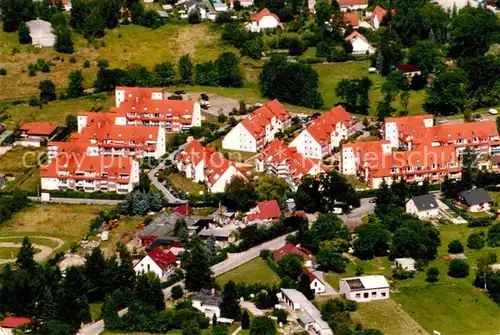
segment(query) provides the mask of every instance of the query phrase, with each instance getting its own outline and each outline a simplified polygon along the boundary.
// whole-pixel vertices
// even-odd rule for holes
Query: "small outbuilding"
[[[53,32],[51,23],[47,21],[38,19],[30,21],[26,22],[26,23],[30,30],[30,36],[32,40],[32,45],[39,47],[53,47],[55,43],[56,38]]]
[[[469,212],[475,212],[488,211],[490,210],[490,206],[493,201],[487,191],[483,188],[473,188],[473,189],[460,192],[459,195],[459,199]]]
[[[195,294],[192,299],[192,306],[198,310],[204,313],[206,317],[212,319],[214,315],[218,318],[220,318],[221,314],[220,307],[219,307],[222,301],[222,296],[221,292],[214,289],[210,290],[203,289]]]
[[[434,195],[430,194],[426,194],[424,195],[416,196],[410,199],[406,204],[406,213],[410,214],[415,215],[420,219],[425,219],[434,218],[439,216],[439,206],[436,199]]]
[[[416,272],[416,261],[412,258],[396,258],[394,261],[396,268],[399,268],[409,272]]]

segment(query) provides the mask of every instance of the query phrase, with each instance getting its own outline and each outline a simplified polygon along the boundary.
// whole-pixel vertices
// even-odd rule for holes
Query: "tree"
[[[468,276],[470,267],[467,263],[462,260],[458,259],[454,259],[449,263],[448,274],[450,276],[456,278],[464,278]]]
[[[255,203],[258,198],[258,196],[254,186],[251,182],[246,180],[242,178],[234,177],[226,186],[225,190],[224,199],[224,203],[228,208],[233,209],[244,211],[248,211]]]
[[[356,256],[362,259],[372,259],[372,258],[386,255],[388,250],[391,237],[389,231],[381,224],[376,223],[374,224],[367,224],[359,226],[357,230],[357,238],[354,242],[354,251]]]
[[[448,252],[452,254],[458,254],[463,253],[464,249],[464,248],[460,241],[458,240],[452,240],[448,245]]]
[[[203,244],[199,241],[194,241],[191,250],[185,252],[183,256],[182,262],[184,270],[186,271],[185,280],[186,289],[193,291],[198,291],[204,288],[210,288],[212,285],[212,274]]]
[[[488,234],[487,241],[489,246],[494,247],[500,246],[500,223],[497,223],[490,227]]]
[[[277,200],[279,204],[283,204],[286,198],[286,193],[289,189],[288,185],[284,179],[275,177],[269,175],[265,175],[258,179],[255,189],[258,195],[260,200]]]
[[[427,269],[426,274],[426,281],[432,283],[439,281],[439,269],[435,267],[431,267]]]
[[[304,271],[300,277],[299,286],[298,290],[309,300],[314,300],[315,296],[314,292],[311,288],[310,286],[311,284],[310,279],[308,273],[305,272]]]
[[[259,34],[250,39],[245,42],[242,47],[241,53],[244,55],[248,56],[253,59],[257,60],[261,59],[263,50],[263,43],[262,39]]]
[[[85,21],[83,27],[83,31],[84,37],[88,40],[92,40],[96,38],[104,37],[105,22],[101,14],[99,7],[98,6],[93,8],[90,12],[88,16],[86,16]]]
[[[491,271],[487,273],[486,278],[486,285],[488,294],[492,300],[499,304],[500,300],[500,273],[497,271]]]
[[[199,9],[197,8],[195,8],[191,10],[188,15],[188,22],[191,24],[197,24],[201,23],[201,14]]]
[[[313,223],[309,232],[312,240],[312,244],[311,248],[313,253],[319,249],[320,244],[324,241],[332,241],[338,238],[343,239],[349,241],[349,234],[346,228],[342,224],[341,220],[337,216],[333,214],[320,214],[315,222]]]
[[[247,310],[244,310],[243,315],[242,313],[241,324],[241,328],[244,329],[249,329],[250,327],[250,318]]]
[[[86,322],[90,321],[90,311],[87,299],[85,295],[86,279],[79,267],[71,267],[66,271],[66,275],[62,281],[61,288],[58,298],[58,318],[78,328],[82,322]]]
[[[199,325],[196,321],[197,320],[186,320],[183,325],[182,328],[182,335],[201,335],[201,331]]]
[[[284,56],[277,55],[273,55],[269,61],[265,64],[259,77],[259,87],[262,95],[272,99],[276,98],[282,101],[297,105],[313,108],[320,108],[323,104],[323,99],[318,91],[319,83],[319,78],[317,73],[309,64],[294,63],[288,62]]]
[[[83,84],[84,78],[81,72],[82,71],[71,71],[68,77],[69,78],[69,82],[68,86],[66,90],[66,96],[69,98],[76,98],[84,95],[84,91]]]
[[[252,321],[250,328],[250,335],[274,335],[278,334],[275,323],[268,317],[266,316],[256,316]]]
[[[32,40],[30,34],[30,30],[26,23],[22,22],[19,27],[18,31],[18,35],[19,43],[22,44],[27,44],[31,43]]]
[[[294,198],[297,210],[303,210],[309,213],[314,213],[321,208],[321,193],[319,189],[320,185],[319,181],[315,178],[310,177],[306,176],[299,185],[295,194]]]
[[[189,54],[187,54],[182,56],[179,60],[179,67],[180,83],[183,84],[188,84],[188,85],[192,84],[193,72],[193,65],[190,57]]]
[[[482,232],[480,233],[474,233],[469,236],[467,240],[467,246],[471,249],[477,249],[475,250],[482,249],[485,245],[485,240],[484,233]]]
[[[177,300],[183,297],[184,292],[183,291],[181,286],[177,285],[175,285],[171,290],[171,294],[173,299]]]
[[[386,118],[387,118],[393,115],[393,114],[396,110],[392,106],[392,102],[393,98],[390,94],[386,94],[383,100],[378,102],[377,107],[377,117],[378,121],[382,121]]]
[[[382,56],[376,56],[377,65],[380,69],[379,73],[384,76],[390,73],[392,67],[399,64],[403,58],[401,47],[391,30],[384,27],[379,29],[380,35],[380,42],[377,48],[377,54],[380,54]]]
[[[430,41],[418,41],[415,46],[411,47],[409,51],[409,63],[417,64],[421,71],[425,73],[434,73],[435,71],[442,62],[443,55],[441,50],[438,44],[434,42]]]
[[[212,327],[212,331],[211,335],[229,335],[229,331],[227,326],[225,325],[216,325]]]
[[[61,53],[72,54],[74,51],[74,44],[72,38],[71,32],[70,31],[66,25],[62,25],[58,27],[57,27],[55,31],[56,39],[54,46],[56,50],[57,51]]]
[[[195,78],[194,80],[195,84],[203,86],[217,86],[219,81],[217,69],[213,61],[210,61],[197,64],[195,68]]]
[[[154,72],[153,72],[155,77],[156,85],[164,87],[173,85],[175,80],[175,75],[176,75],[174,66],[172,63],[168,62],[161,62],[163,63],[156,64],[154,68]]]
[[[369,106],[369,100],[368,95],[369,91],[373,84],[371,80],[366,77],[361,78],[363,79],[342,79],[339,83],[337,87],[335,92],[336,96],[345,100],[348,106],[348,110],[354,112],[366,113]]]
[[[84,28],[86,18],[90,12],[91,9],[90,2],[83,0],[72,0],[71,3],[72,6],[71,11],[70,25],[78,32],[82,33]]]
[[[405,91],[401,93],[400,98],[401,106],[403,107],[403,111],[404,115],[408,115],[408,110],[410,93],[407,91]]]
[[[33,259],[35,251],[28,237],[25,236],[22,241],[22,245],[17,256],[16,263],[17,268],[25,270],[31,272],[36,268],[37,264]]]
[[[331,211],[337,207],[342,207],[346,209],[352,207],[358,207],[360,204],[359,196],[351,185],[343,175],[333,169],[328,173],[322,175],[320,181],[322,187],[321,196],[321,203],[325,211]]]
[[[431,86],[427,90],[428,95],[426,101],[423,106],[426,112],[436,115],[448,116],[456,114],[463,110],[464,106],[465,93],[463,89],[463,81],[462,74],[456,70],[454,71],[446,71],[436,76],[433,81]]]
[[[296,254],[288,254],[281,259],[278,263],[278,265],[283,275],[288,277],[291,279],[296,280],[303,271],[303,260],[301,256]]]
[[[238,291],[234,282],[230,280],[230,281],[225,284],[222,296],[222,300],[220,305],[221,315],[223,317],[229,318],[238,321],[241,319],[241,312],[239,300]]]
[[[225,87],[241,87],[243,84],[243,74],[239,66],[239,61],[235,54],[231,52],[225,52],[220,54],[218,58],[215,62],[215,66],[217,70],[218,75],[219,85]]]
[[[17,30],[22,22],[26,22],[36,18],[35,8],[32,0],[2,0],[0,3],[0,9],[2,13],[2,17],[3,29],[6,32],[13,32]]]
[[[241,11],[242,8],[241,3],[239,0],[235,0],[233,3],[233,9],[237,12]]]
[[[56,96],[55,85],[52,81],[48,80],[43,80],[39,82],[40,97],[40,102],[45,103],[49,101],[51,101],[56,100]]]
[[[99,2],[99,6],[100,10],[105,22],[105,24],[108,29],[112,29],[118,26],[121,14],[120,10],[122,6],[122,0],[105,0]]]
[[[141,301],[155,308],[156,310],[161,311],[165,309],[164,297],[160,280],[154,273],[147,273],[142,275],[137,276],[137,278],[133,293],[136,300]]]
[[[390,252],[391,258],[410,257],[416,259],[434,259],[437,254],[437,249],[440,244],[439,231],[429,224],[425,224],[417,220],[404,222],[400,227],[396,229],[392,242]]]
[[[318,252],[316,256],[316,260],[322,269],[333,271],[337,273],[341,273],[345,272],[346,264],[346,260],[342,257],[342,252],[337,246],[334,241],[325,241],[320,244]]]

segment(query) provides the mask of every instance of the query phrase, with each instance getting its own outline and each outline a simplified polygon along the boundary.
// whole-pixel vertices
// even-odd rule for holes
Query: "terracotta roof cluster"
[[[286,145],[278,139],[273,139],[267,146],[257,159],[267,163],[279,165],[280,164],[286,164],[291,175],[296,182],[299,182],[303,176],[308,175],[313,168],[320,165],[320,160],[307,158],[297,151],[296,147],[290,147]]]
[[[49,136],[51,135],[57,130],[58,126],[57,124],[50,122],[34,122],[30,123],[26,123],[22,125],[19,129],[20,131],[24,132],[28,135],[33,136]]]
[[[271,16],[275,18],[279,23],[280,21],[279,17],[275,14],[274,14],[266,8],[264,8],[259,12],[251,16],[251,21],[255,21],[258,22],[262,19],[267,16]]]
[[[362,166],[364,166],[367,164],[371,165],[373,163],[377,164],[380,159],[386,154],[383,149],[383,145],[390,145],[391,141],[387,140],[381,141],[363,141],[345,144],[341,147],[344,149],[348,148],[352,148],[355,156],[359,161]]]
[[[287,255],[292,254],[297,254],[305,261],[312,259],[311,252],[304,248],[296,246],[295,244],[291,243],[286,243],[283,247],[273,252],[274,260],[279,261],[284,257]]]
[[[5,317],[1,322],[0,320],[0,327],[3,328],[16,328],[27,325],[31,324],[31,319],[24,317],[17,317],[7,316],[9,317]]]
[[[278,202],[275,200],[268,200],[266,201],[258,202],[254,213],[247,215],[247,221],[263,220],[267,220],[276,219],[280,216],[281,212]]]
[[[182,124],[190,125],[192,122],[192,116],[194,109],[195,101],[191,100],[164,100],[142,99],[131,99],[121,103],[119,107],[114,107],[110,109],[110,112],[115,113],[119,117],[124,117],[131,121],[137,120],[140,121],[169,121],[174,120]]]
[[[149,257],[163,270],[167,269],[167,268],[172,265],[176,263],[177,257],[171,252],[170,251],[166,252],[160,247],[154,247],[148,254]]]
[[[283,122],[292,117],[291,116],[284,106],[276,99],[274,99],[261,107],[257,109],[248,115],[241,123],[249,132],[256,140],[264,136],[266,132],[266,127],[272,123],[272,119],[275,118]]]
[[[159,88],[136,87],[123,87],[119,86],[115,88],[115,92],[118,91],[124,91],[124,100],[127,101],[137,101],[141,99],[151,99],[152,94],[155,93],[159,93],[163,94],[163,89]]]
[[[343,14],[346,22],[354,27],[360,26],[359,25],[359,18],[357,13],[355,12],[348,12]]]
[[[318,118],[311,123],[306,129],[309,133],[317,142],[321,144],[325,143],[329,143],[331,138],[331,134],[335,132],[336,126],[339,122],[344,125],[348,128],[351,124],[352,120],[350,114],[340,105],[333,108],[329,111],[323,114]]]
[[[404,140],[409,137],[417,136],[424,133],[426,128],[424,121],[429,119],[433,120],[433,116],[430,114],[425,114],[423,115],[408,116],[402,117],[398,117],[386,118],[384,122],[387,123],[395,123],[399,134],[399,138],[401,138]]]

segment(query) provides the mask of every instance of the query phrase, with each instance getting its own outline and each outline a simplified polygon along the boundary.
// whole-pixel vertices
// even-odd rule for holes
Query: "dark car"
[[[313,114],[312,113],[312,118],[315,119],[321,116],[321,113],[317,112]]]
[[[177,90],[179,91],[174,91],[174,94],[179,95],[186,94],[185,90]]]
[[[207,94],[203,93],[200,95],[200,98],[205,101],[209,101],[209,98]]]
[[[477,115],[474,115],[473,119],[477,121],[481,120],[482,118],[483,117],[479,114],[475,114]]]

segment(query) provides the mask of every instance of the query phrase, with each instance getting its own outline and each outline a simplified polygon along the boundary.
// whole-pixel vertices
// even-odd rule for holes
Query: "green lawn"
[[[266,261],[259,257],[247,263],[242,265],[237,268],[222,275],[216,278],[216,282],[221,286],[222,286],[230,280],[231,280],[237,283],[239,282],[243,282],[247,284],[251,284],[260,283],[270,285],[279,284],[280,279],[277,275],[266,263]]]
[[[44,238],[34,237],[29,237],[30,242],[33,244],[38,244],[47,246],[53,248],[57,247],[58,243],[52,240]],[[4,238],[0,235],[0,242],[5,242],[22,243],[22,242],[24,238],[23,236],[14,237]]]
[[[102,303],[90,303],[89,305],[91,317],[92,320],[95,321],[99,319],[100,318]]]
[[[0,260],[9,259],[15,259],[20,249],[21,248],[15,247],[1,247],[0,250]],[[5,241],[0,240],[0,244],[2,242],[7,242]]]
[[[181,174],[179,173],[170,173],[172,174],[168,175],[168,179],[171,184],[176,190],[191,194],[198,194],[205,189],[204,185],[197,183],[192,180],[187,178]]]

